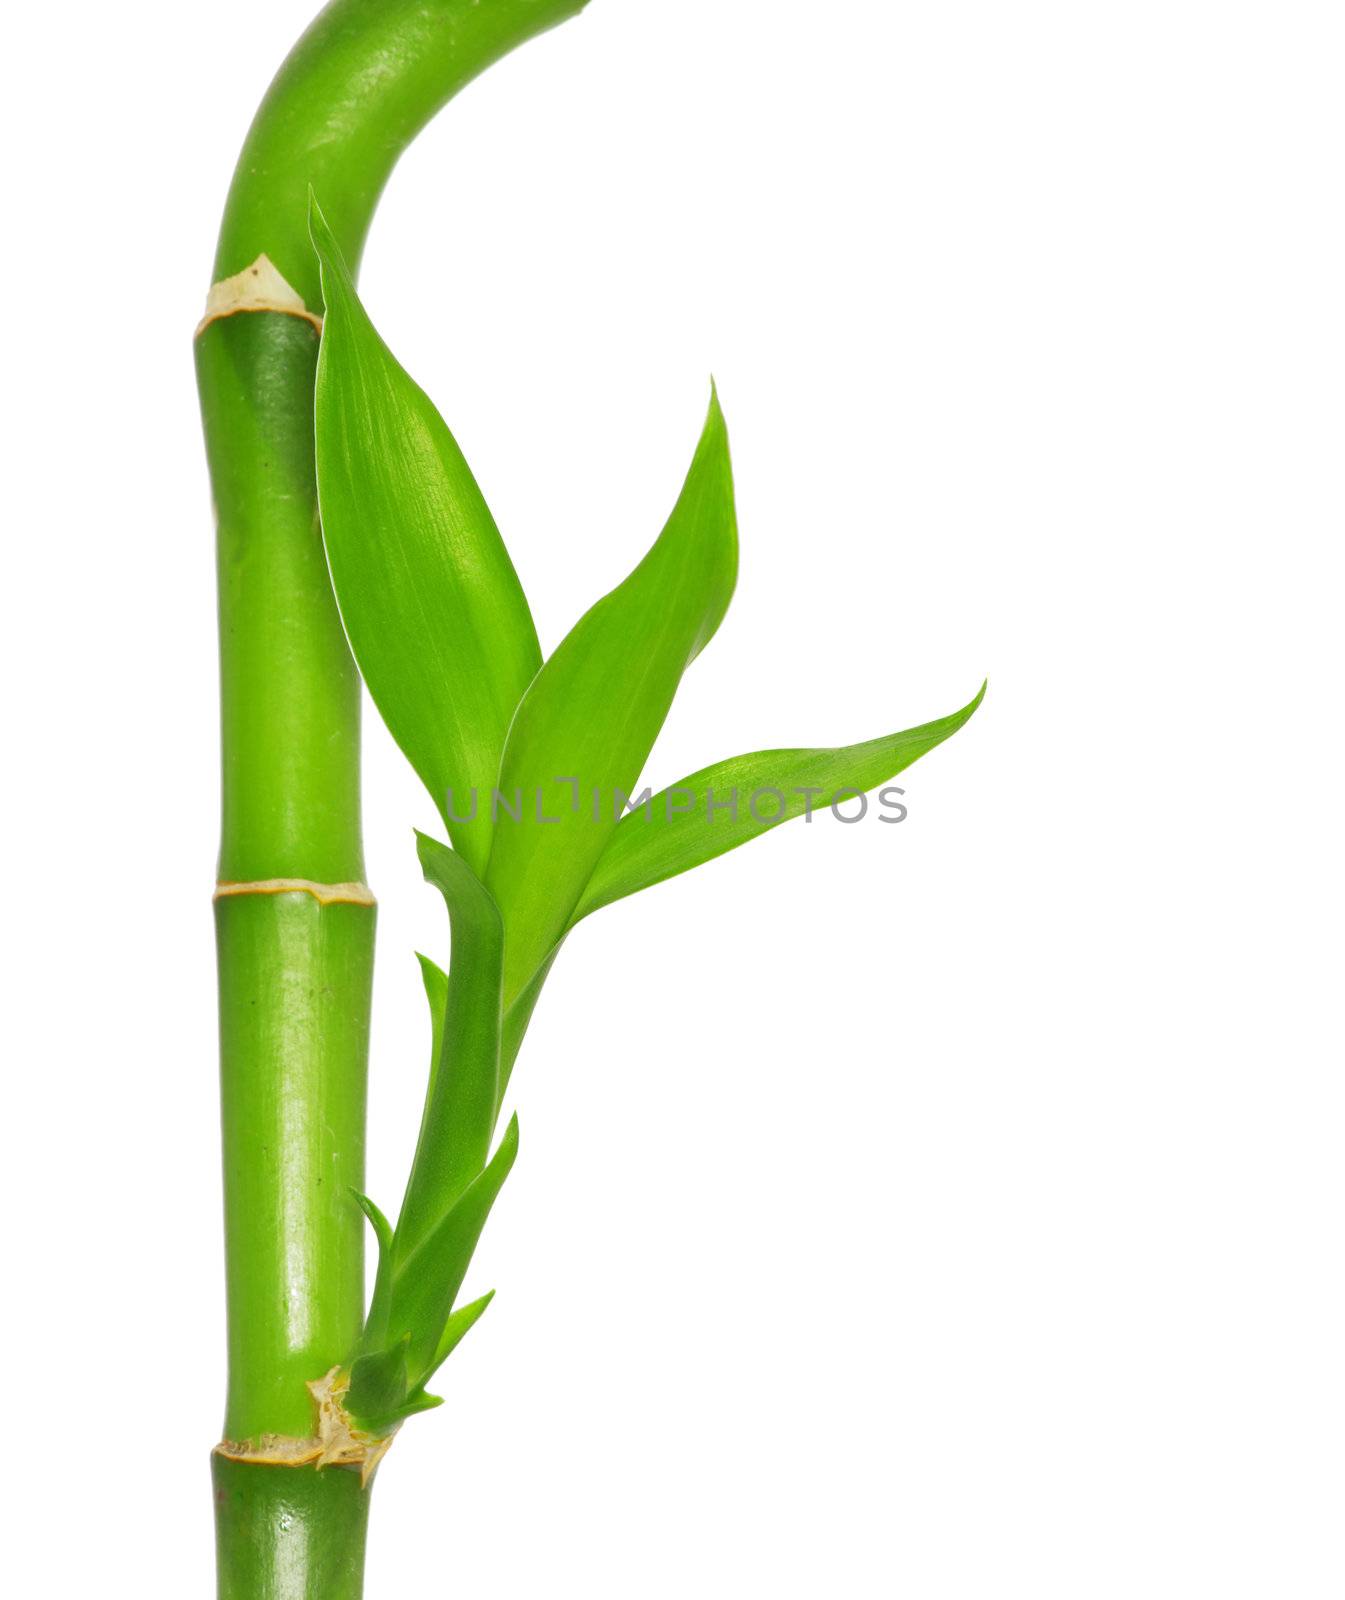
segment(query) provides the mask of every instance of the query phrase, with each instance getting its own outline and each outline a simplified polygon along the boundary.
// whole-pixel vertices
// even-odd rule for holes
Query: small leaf
[[[430,837],[417,834],[418,853],[426,879],[442,892],[450,917],[452,955],[438,1031],[439,1049],[426,1100],[420,1134],[396,1233],[396,1261],[400,1267],[437,1220],[448,1212],[486,1164],[498,1108],[503,928],[493,900],[460,855]],[[423,966],[428,991],[437,993],[442,972]]]
[[[398,1269],[395,1276],[390,1326],[412,1335],[407,1362],[415,1384],[422,1381],[429,1371],[484,1224],[517,1155],[519,1125],[514,1117],[487,1167]]]
[[[475,1300],[453,1311],[449,1317],[432,1358],[429,1376],[445,1361],[479,1319],[493,1299],[495,1291],[492,1290]]]
[[[357,297],[348,267],[314,199],[310,203],[310,233],[319,258],[326,311],[316,377],[316,462],[322,529],[335,593],[356,661],[384,721],[442,811],[451,839],[479,874],[486,867],[491,831],[489,805],[470,805],[472,794],[487,796],[496,781],[507,729],[520,698],[540,665],[540,651],[526,599],[492,516],[459,448],[431,401],[403,370],[381,340]]]
[[[505,984],[506,1009],[526,987],[563,930],[619,816],[619,797],[632,790],[670,706],[683,672],[715,632],[728,606],[737,571],[737,542],[727,430],[714,395],[684,487],[660,537],[627,579],[588,611],[541,669],[520,703],[505,746],[499,786],[503,804],[520,808],[519,821],[499,813],[486,880],[508,929]]]
[[[834,798],[853,797],[883,784],[957,731],[973,714],[985,693],[985,685],[967,706],[948,717],[868,742],[839,748],[770,750],[739,756],[707,767],[654,796],[647,808],[630,812],[616,828],[584,891],[570,925],[603,906],[722,855],[794,817],[829,806]],[[725,809],[733,796],[736,812]]]
[[[352,1363],[349,1384],[343,1403],[350,1415],[366,1427],[376,1428],[387,1423],[404,1404],[408,1390],[407,1357],[410,1340],[403,1335],[393,1346],[362,1354]]]
[[[385,1426],[402,1421],[413,1415],[433,1409],[443,1404],[442,1397],[427,1393],[422,1388],[411,1393],[403,1404],[385,1419]]]
[[[393,1230],[386,1217],[371,1199],[357,1190],[351,1189],[352,1194],[372,1226],[377,1241],[378,1259],[374,1288],[365,1325],[362,1347],[367,1350],[380,1346],[386,1337],[392,1285],[393,1250]]]
[[[448,992],[448,976],[431,958],[417,952],[417,958],[421,968],[423,984],[431,1018],[432,1040],[429,1083],[427,1089],[426,1104],[432,1099],[442,1044],[444,1016]]]

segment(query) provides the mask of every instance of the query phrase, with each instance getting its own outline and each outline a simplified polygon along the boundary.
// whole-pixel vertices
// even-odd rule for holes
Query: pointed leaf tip
[[[443,1398],[424,1391],[412,1394],[402,1406],[388,1419],[390,1423],[405,1420],[412,1416],[438,1407],[443,1404]]]
[[[652,797],[645,812],[628,815],[615,827],[570,919],[570,926],[598,908],[707,862],[797,816],[810,816],[846,796],[861,795],[889,781],[962,727],[978,708],[987,689],[984,682],[975,697],[959,711],[927,724],[859,744],[844,747],[764,750],[734,757],[698,771]],[[771,795],[769,812],[758,811],[757,798]]]
[[[382,1210],[365,1194],[350,1185],[350,1192],[371,1224],[381,1248],[386,1248],[392,1238],[392,1227]]]
[[[494,1297],[495,1291],[490,1290],[476,1300],[454,1310],[449,1316],[428,1370],[420,1381],[426,1382],[457,1347],[465,1336],[482,1316]]]
[[[524,992],[559,938],[631,794],[687,668],[714,635],[727,610],[737,577],[737,531],[727,430],[714,392],[680,491],[660,535],[626,579],[585,613],[530,683],[509,726],[497,789],[518,811],[495,827],[485,879],[508,927],[505,978],[506,1009]]]
[[[323,268],[338,263],[344,267],[338,244],[318,201],[314,187],[310,184],[308,188],[308,229],[311,242]]]
[[[322,534],[331,580],[352,653],[383,721],[431,794],[453,842],[479,874],[485,870],[493,824],[489,798],[514,710],[542,662],[538,640],[522,587],[486,501],[453,435],[429,398],[395,359],[365,312],[336,238],[315,201],[310,220],[327,312],[319,351],[314,400],[316,472]]]
[[[417,857],[427,881],[434,882],[434,876],[446,858],[451,858],[454,854],[452,848],[433,836],[414,829]],[[447,870],[452,871],[452,865]]]
[[[351,1186],[350,1191],[373,1228],[378,1245],[378,1259],[374,1288],[366,1319],[363,1342],[367,1351],[379,1344],[385,1337],[392,1290],[394,1229],[378,1206],[367,1196]]]

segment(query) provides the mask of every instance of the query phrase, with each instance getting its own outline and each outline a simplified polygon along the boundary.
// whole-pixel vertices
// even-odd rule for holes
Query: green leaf
[[[563,934],[545,958],[532,977],[504,1014],[501,1045],[500,1074],[500,1100],[504,1098],[516,1059],[543,987],[564,940]]]
[[[426,1393],[424,1386],[477,1322],[494,1297],[494,1290],[451,1312],[429,1363],[412,1388],[407,1377],[407,1355],[411,1336],[405,1335],[391,1348],[358,1358],[352,1365],[350,1383],[345,1402],[347,1411],[366,1426],[378,1432],[405,1418],[442,1404],[442,1397]]]
[[[411,1416],[437,1407],[444,1403],[442,1397],[427,1393],[421,1388],[411,1393],[402,1405],[384,1419],[383,1426],[389,1426],[393,1423],[402,1421]]]
[[[427,1095],[418,1143],[397,1228],[395,1252],[398,1267],[479,1175],[487,1161],[498,1108],[502,969],[505,931],[493,900],[460,855],[428,836],[417,834],[418,853],[426,879],[442,892],[450,917],[452,957],[437,1030],[438,1052]],[[432,1004],[438,996],[442,974],[433,964],[421,965]]]
[[[344,1399],[345,1409],[360,1423],[375,1430],[391,1421],[405,1402],[408,1390],[407,1358],[410,1340],[404,1335],[393,1346],[360,1355],[351,1365],[349,1386]]]
[[[444,1014],[446,1008],[448,992],[448,976],[431,958],[417,952],[417,959],[421,967],[422,979],[431,1019],[432,1039],[430,1073],[426,1099],[426,1105],[432,1099],[442,1045]]]
[[[452,840],[478,873],[483,873],[491,844],[490,797],[511,717],[542,659],[527,602],[498,530],[460,449],[433,405],[392,356],[362,307],[343,257],[315,200],[310,201],[310,231],[319,260],[326,309],[316,377],[316,462],[322,529],[335,593],[356,662],[387,726],[439,806]]]
[[[409,1393],[379,1414],[376,1425],[382,1427],[442,1404],[442,1398],[426,1392],[424,1386],[480,1318],[495,1295],[493,1290],[451,1313],[429,1364]],[[355,1388],[355,1378],[352,1374],[351,1393]],[[348,1396],[346,1407],[354,1412]]]
[[[486,1168],[404,1262],[395,1273],[390,1325],[394,1330],[411,1334],[407,1365],[415,1383],[422,1381],[429,1371],[484,1224],[518,1153],[518,1123],[514,1116]]]
[[[382,1343],[386,1336],[391,1293],[394,1250],[393,1245],[393,1230],[387,1218],[369,1197],[352,1188],[352,1194],[372,1226],[377,1241],[378,1259],[374,1288],[366,1321],[362,1344],[366,1350]]]
[[[499,905],[508,931],[505,984],[506,1008],[522,993],[564,928],[619,817],[619,797],[632,790],[671,704],[683,671],[714,634],[727,608],[736,577],[737,540],[727,431],[717,398],[712,394],[707,420],[679,498],[659,538],[629,577],[585,614],[539,672],[518,708],[505,747],[499,786],[504,803],[520,807],[519,821],[500,811],[486,881]]]
[[[654,796],[647,806],[630,812],[615,829],[571,918],[571,925],[601,907],[720,856],[792,818],[866,792],[889,780],[957,731],[974,713],[986,691],[984,685],[968,706],[945,718],[868,742],[838,748],[769,750],[740,756],[707,767]],[[731,796],[736,798],[736,816],[725,807]]]
[[[493,1299],[495,1291],[493,1290],[475,1300],[453,1311],[449,1317],[432,1358],[430,1375],[445,1361],[479,1319]]]

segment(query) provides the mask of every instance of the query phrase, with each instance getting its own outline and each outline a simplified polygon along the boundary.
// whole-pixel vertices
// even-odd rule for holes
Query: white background
[[[973,724],[909,773],[906,824],[799,824],[586,923],[554,973],[516,1076],[524,1149],[472,1273],[498,1300],[442,1375],[446,1406],[408,1426],[379,1475],[369,1596],[800,1597],[1338,1597],[1345,1589],[1341,1246],[1339,602],[1345,352],[1340,12],[1328,4],[602,0],[472,85],[402,161],[373,227],[362,284],[374,318],[454,426],[512,548],[548,649],[654,538],[681,479],[715,372],[733,435],[743,571],[730,619],[691,674],[648,769],[658,783],[743,748],[857,740],[947,713],[992,679]],[[8,935],[6,1472],[26,1504],[5,1546],[15,1594],[208,1595],[212,1579],[207,1452],[220,1426],[223,1360],[210,895],[217,814],[212,553],[190,357],[225,186],[250,113],[311,0],[33,9],[10,21],[5,348]],[[370,875],[381,901],[369,1188],[394,1205],[415,1129],[427,1047],[413,948],[446,955],[442,908],[419,880],[409,827],[434,825],[429,803],[371,716],[366,796]]]

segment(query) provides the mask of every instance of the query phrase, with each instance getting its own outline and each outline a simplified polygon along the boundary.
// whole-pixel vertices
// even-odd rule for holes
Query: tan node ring
[[[214,321],[243,312],[274,312],[296,316],[306,320],[320,333],[323,318],[307,308],[302,298],[263,252],[247,267],[237,274],[212,285],[208,293],[205,313],[195,332],[196,338]]]
[[[223,1441],[215,1447],[215,1454],[237,1462],[285,1467],[359,1467],[362,1487],[367,1485],[392,1442],[396,1429],[384,1436],[371,1435],[356,1426],[342,1403],[349,1386],[349,1375],[334,1367],[324,1376],[307,1384],[316,1408],[316,1434],[306,1438],[277,1434],[264,1434],[254,1441]]]
[[[300,878],[275,878],[248,882],[224,881],[217,883],[213,898],[217,900],[236,896],[281,894],[300,892],[309,894],[322,905],[349,904],[372,907],[376,905],[376,899],[366,884],[352,882],[328,884]]]

